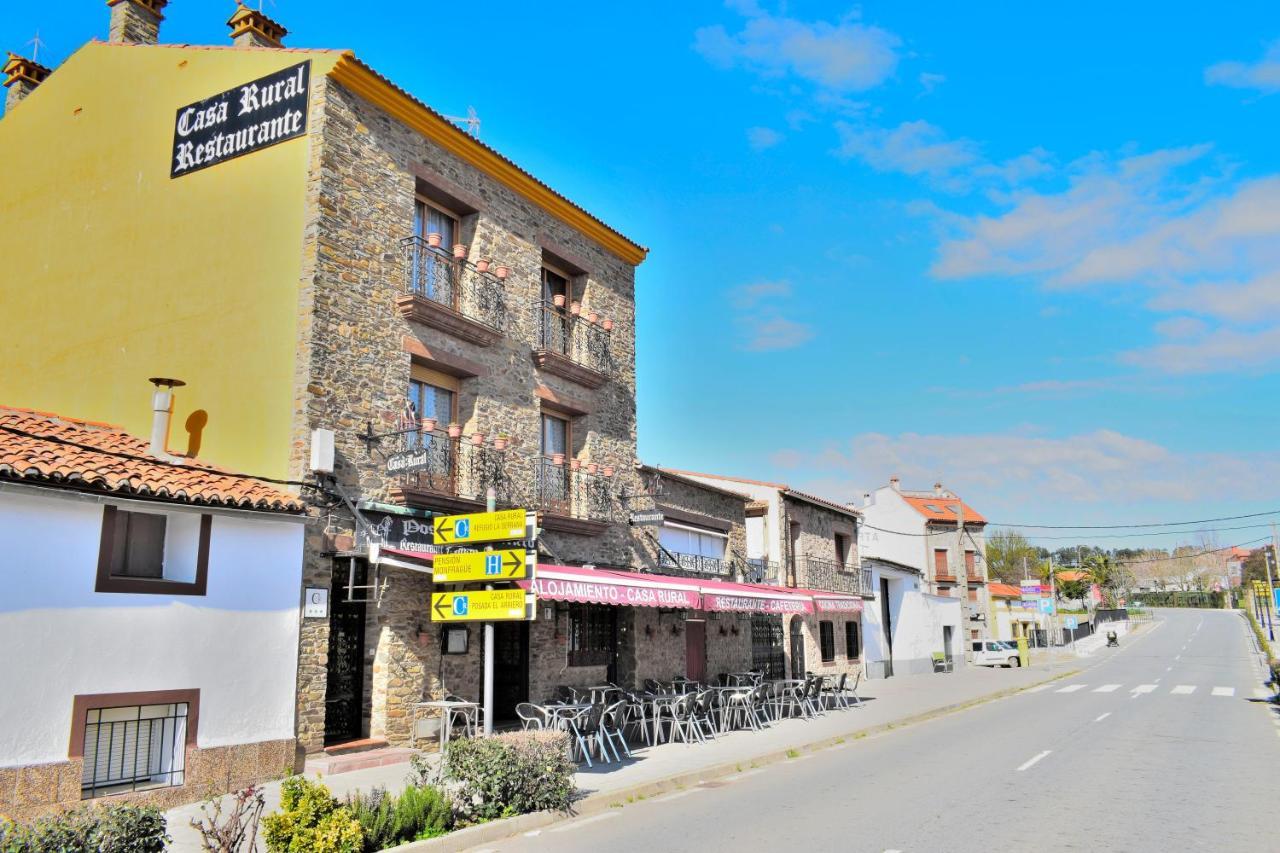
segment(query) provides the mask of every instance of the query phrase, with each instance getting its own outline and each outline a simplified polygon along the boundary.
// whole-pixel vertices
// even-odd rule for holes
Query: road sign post
[[[455,583],[523,580],[532,576],[536,562],[536,552],[519,548],[470,553],[437,554],[433,561],[433,573],[437,583]]]

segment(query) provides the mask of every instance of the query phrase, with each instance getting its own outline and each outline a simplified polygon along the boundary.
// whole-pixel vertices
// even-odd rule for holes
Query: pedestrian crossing
[[[1097,685],[1075,682],[1064,684],[1055,683],[1043,684],[1030,688],[1024,692],[1035,693],[1050,691],[1060,694],[1070,694],[1087,692],[1107,694],[1125,692],[1135,697],[1155,693],[1162,695],[1180,696],[1207,695],[1215,697],[1234,698],[1238,692],[1237,687],[1227,686],[1208,686],[1184,684],[1162,685],[1157,683],[1145,683],[1128,686],[1117,683],[1109,683]],[[1255,688],[1252,695],[1268,697],[1271,695],[1260,688]],[[1243,696],[1246,691],[1240,691]]]

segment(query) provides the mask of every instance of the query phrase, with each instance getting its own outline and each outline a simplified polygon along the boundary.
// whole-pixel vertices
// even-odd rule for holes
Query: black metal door
[[[805,648],[802,621],[802,617],[793,617],[790,624],[790,636],[792,679],[804,678],[806,673],[805,656]]]
[[[331,594],[329,650],[328,659],[325,728],[325,746],[351,741],[362,737],[363,722],[362,718],[364,689],[363,656],[365,619],[365,605],[346,601],[346,587],[349,566],[343,561],[335,561]],[[355,583],[359,585],[365,584],[366,564],[358,560]]]
[[[893,677],[893,635],[889,596],[889,579],[880,578],[880,597],[884,644],[885,644],[884,677]]]
[[[751,622],[752,640],[752,669],[764,673],[766,680],[780,680],[785,678],[785,654],[783,636],[782,617],[771,615],[754,615]]]
[[[495,622],[494,708],[495,720],[516,720],[515,706],[519,703],[528,701],[528,663],[529,627],[527,622]]]

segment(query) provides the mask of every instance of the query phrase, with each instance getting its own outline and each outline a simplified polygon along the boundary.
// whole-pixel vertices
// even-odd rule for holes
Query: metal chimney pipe
[[[148,379],[155,387],[152,404],[153,418],[149,449],[150,454],[166,461],[174,461],[175,457],[167,452],[167,442],[169,434],[173,404],[172,388],[182,387],[187,383],[177,379],[158,377]]]

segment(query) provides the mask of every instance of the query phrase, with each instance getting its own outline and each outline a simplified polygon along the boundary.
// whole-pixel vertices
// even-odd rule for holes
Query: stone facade
[[[107,0],[111,8],[109,31],[109,41],[115,43],[138,44],[157,44],[163,8],[167,5],[168,0]]]
[[[209,791],[224,792],[280,777],[293,769],[296,741],[288,739],[199,749],[189,746],[186,752],[184,781],[182,785],[100,797],[90,800],[81,800],[81,780],[83,773],[83,759],[77,758],[63,762],[15,767],[0,768],[0,814],[24,822],[49,812],[76,807],[90,803],[138,803],[167,808],[200,799]]]

